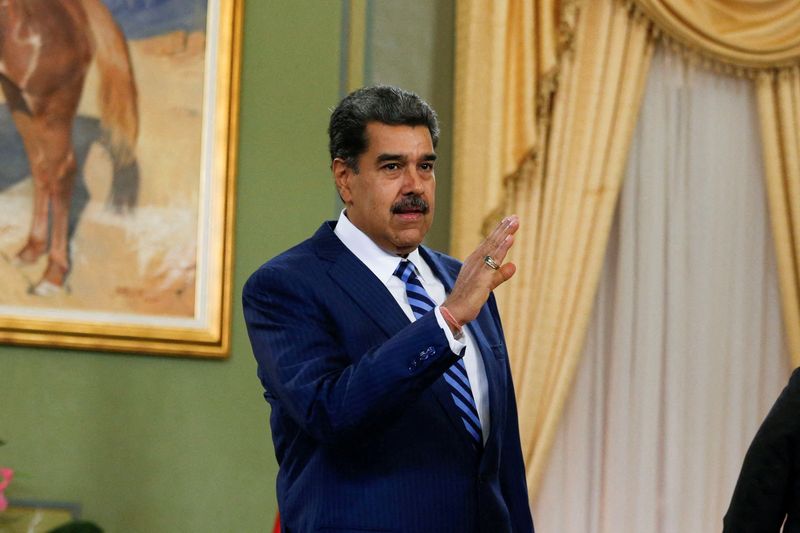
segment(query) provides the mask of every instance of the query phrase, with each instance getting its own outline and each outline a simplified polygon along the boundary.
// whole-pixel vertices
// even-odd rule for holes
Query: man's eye
[[[429,171],[433,170],[434,166],[434,164],[429,162],[427,163],[422,163],[420,166],[420,168],[424,170]]]
[[[392,171],[397,170],[400,168],[399,164],[395,163],[389,163],[383,166],[385,167],[382,167],[386,170]]]

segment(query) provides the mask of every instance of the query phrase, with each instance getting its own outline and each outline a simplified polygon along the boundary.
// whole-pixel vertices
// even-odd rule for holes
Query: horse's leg
[[[17,258],[24,263],[33,263],[42,255],[47,251],[47,237],[48,209],[49,199],[45,185],[39,181],[34,180],[34,191],[33,214],[29,235],[25,245],[17,254]]]
[[[49,260],[42,280],[37,287],[38,293],[43,281],[55,287],[62,287],[69,268],[67,229],[71,196],[77,167],[71,143],[71,117],[56,119],[52,117],[22,115],[16,123],[25,142],[26,150],[29,158],[34,185],[34,202],[33,219],[28,241],[18,254],[20,261],[33,262],[47,250],[48,222],[48,210],[53,215],[50,224]]]
[[[46,179],[40,168],[41,164],[36,164],[43,159],[43,148],[34,133],[36,129],[31,116],[19,111],[13,111],[12,116],[18,131],[22,137],[31,170],[34,191],[32,218],[28,238],[22,249],[18,252],[17,257],[21,262],[32,263],[47,251],[49,193]]]
[[[65,125],[54,128],[50,126],[51,137],[57,137],[50,146],[51,165],[52,171],[50,175],[54,178],[49,189],[52,214],[52,220],[49,261],[41,283],[47,283],[59,287],[63,286],[66,275],[69,269],[69,255],[68,230],[69,212],[77,167],[71,143],[71,121]]]
[[[0,86],[10,109],[13,121],[22,139],[33,177],[34,195],[32,220],[28,237],[25,246],[17,253],[17,258],[26,263],[33,263],[47,250],[48,212],[49,201],[46,185],[41,179],[37,179],[37,175],[33,170],[35,160],[40,157],[41,150],[34,131],[33,119],[23,99],[22,94],[17,86],[4,77],[0,76]]]
[[[45,294],[63,286],[70,267],[68,245],[68,231],[69,211],[77,167],[72,146],[71,131],[84,77],[78,75],[71,83],[66,83],[55,93],[40,101],[29,121],[21,120],[22,130],[26,143],[36,190],[34,221],[29,242],[20,254],[30,249],[33,253],[38,252],[40,222],[44,227],[44,234],[46,239],[49,204],[51,217],[48,265],[41,280],[34,289],[37,294]]]
[[[45,294],[63,286],[69,267],[69,245],[67,237],[67,228],[69,221],[69,211],[77,166],[72,148],[72,116],[44,114],[33,117],[25,131],[30,138],[31,149],[28,153],[31,164],[31,170],[36,188],[34,210],[34,219],[28,244],[20,251],[20,256],[30,250],[34,253],[38,252],[40,224],[44,226],[44,234],[46,239],[48,219],[48,204],[50,209],[50,252],[44,274],[34,290],[38,294]],[[44,207],[40,210],[40,200]]]
[[[62,287],[70,266],[68,234],[69,214],[77,168],[72,141],[72,128],[78,105],[80,100],[88,62],[77,67],[81,69],[79,75],[74,76],[70,82],[63,83],[57,92],[51,95],[43,107],[43,112],[36,117],[36,122],[42,127],[41,136],[44,140],[46,173],[48,177],[49,194],[52,216],[50,236],[50,250],[48,264],[42,279],[36,289],[37,293],[44,294],[53,286]]]

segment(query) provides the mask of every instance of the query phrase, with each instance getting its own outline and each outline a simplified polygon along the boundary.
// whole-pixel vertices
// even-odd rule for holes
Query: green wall
[[[265,532],[275,513],[274,481],[276,466],[268,429],[268,412],[255,374],[256,370],[243,323],[239,295],[246,277],[265,260],[310,234],[333,210],[333,190],[328,178],[325,130],[329,108],[337,103],[338,89],[341,2],[337,0],[268,1],[252,0],[245,3],[243,80],[236,223],[235,270],[232,355],[226,362],[0,346],[0,437],[9,443],[0,449],[0,465],[12,466],[19,474],[8,493],[11,497],[79,502],[85,518],[94,520],[108,532]]]
[[[108,533],[213,532],[266,532],[274,517],[276,465],[268,427],[268,409],[263,399],[242,318],[239,296],[246,277],[267,259],[310,235],[322,220],[336,215],[336,198],[329,173],[326,130],[329,111],[339,99],[342,14],[349,0],[248,0],[245,9],[236,226],[232,354],[229,360],[213,361],[0,346],[0,438],[9,442],[0,449],[0,464],[14,467],[19,474],[8,493],[13,498],[53,500],[81,503],[84,517],[98,522]],[[418,92],[438,109],[443,129],[437,173],[437,218],[427,243],[446,250],[449,219],[449,155],[452,132],[453,0],[387,2],[368,0],[364,81],[398,84]]]

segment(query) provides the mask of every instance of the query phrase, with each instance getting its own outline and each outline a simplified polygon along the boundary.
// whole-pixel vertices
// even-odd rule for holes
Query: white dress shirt
[[[477,344],[467,325],[463,328],[463,340],[456,340],[438,308],[445,300],[446,295],[444,286],[421,256],[417,248],[406,257],[416,268],[418,277],[424,288],[436,305],[435,312],[438,323],[446,335],[452,351],[457,354],[466,346],[463,358],[481,424],[482,434],[485,444],[489,431],[488,385],[483,363],[477,348]],[[350,222],[342,209],[334,232],[342,242],[386,287],[411,321],[415,320],[414,314],[408,301],[404,281],[393,275],[402,258],[387,252],[381,248],[364,233]]]

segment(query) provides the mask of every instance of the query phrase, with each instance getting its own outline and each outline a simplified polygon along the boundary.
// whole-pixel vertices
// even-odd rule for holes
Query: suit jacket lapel
[[[374,322],[390,337],[409,324],[409,320],[386,287],[341,241],[333,232],[334,223],[328,222],[321,227],[314,236],[317,252],[320,257],[331,262],[329,273],[331,277]]]

